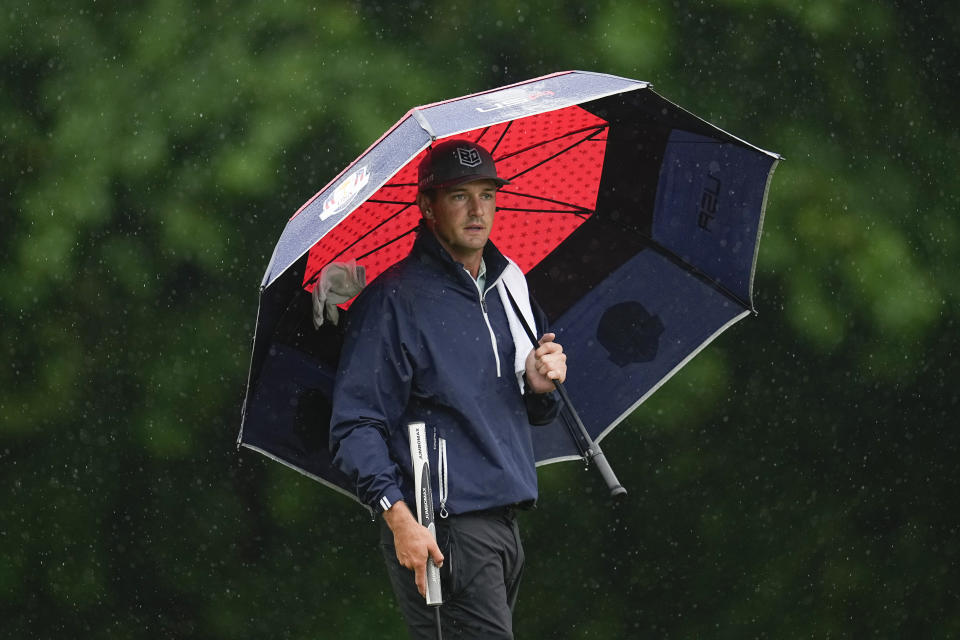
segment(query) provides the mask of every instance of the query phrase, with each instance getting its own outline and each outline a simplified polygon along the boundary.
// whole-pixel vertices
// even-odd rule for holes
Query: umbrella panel
[[[318,330],[313,327],[310,295],[299,286],[305,261],[301,259],[264,291],[258,316],[257,338],[254,345],[250,382],[251,396],[246,404],[240,443],[297,470],[354,499],[349,479],[333,465],[327,442],[333,384],[342,343],[342,327],[326,323]]]
[[[497,219],[491,239],[526,272],[547,255],[591,215],[596,204],[606,144],[606,121],[577,106],[565,108],[451,136],[475,141],[491,150],[498,165],[498,172],[512,182],[499,193]],[[332,261],[358,260],[365,268],[368,282],[409,253],[420,212],[415,204],[417,189],[417,167],[425,152],[419,153],[369,198],[314,245],[308,255],[303,284],[305,289],[312,290],[321,269]]]
[[[592,438],[598,441],[666,380],[727,327],[749,312],[696,275],[677,269],[672,260],[652,250],[642,250],[624,263],[573,305],[553,324],[571,364],[566,385],[572,401]],[[536,458],[539,464],[580,457],[582,444],[572,442],[565,427],[560,419],[549,425],[532,429]]]

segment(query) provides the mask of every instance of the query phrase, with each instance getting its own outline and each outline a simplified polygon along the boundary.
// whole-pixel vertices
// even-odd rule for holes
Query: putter
[[[421,422],[408,423],[410,448],[417,499],[417,515],[419,523],[428,529],[436,540],[436,534],[431,481],[425,423]],[[432,559],[428,556],[426,571],[426,604],[434,608],[434,616],[437,628],[437,638],[441,638],[439,607],[442,603],[442,596],[439,569]]]

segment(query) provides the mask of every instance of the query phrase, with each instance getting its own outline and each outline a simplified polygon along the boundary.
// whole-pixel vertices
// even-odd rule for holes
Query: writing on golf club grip
[[[420,524],[428,529],[436,541],[436,528],[434,518],[433,502],[425,423],[421,422],[408,423],[408,431],[415,489],[417,496],[417,517]],[[432,559],[428,557],[426,572],[426,603],[431,606],[437,606],[442,604],[442,595],[439,570]]]

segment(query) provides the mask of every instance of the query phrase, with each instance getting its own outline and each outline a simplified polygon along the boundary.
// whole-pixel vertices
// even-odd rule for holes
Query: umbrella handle
[[[616,498],[627,495],[627,491],[619,482],[614,472],[607,461],[604,453],[597,446],[593,451],[592,458],[610,490],[610,496]]]
[[[588,446],[587,457],[595,463],[610,491],[610,496],[616,498],[626,495],[627,491],[619,482],[614,472],[608,462],[599,444],[592,439],[570,399],[563,384],[555,379],[554,384],[560,396],[576,423]]]

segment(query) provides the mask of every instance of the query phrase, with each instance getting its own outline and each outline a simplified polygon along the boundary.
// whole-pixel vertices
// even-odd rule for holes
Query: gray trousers
[[[459,639],[513,640],[512,615],[518,593],[524,562],[524,555],[514,510],[505,508],[472,514],[456,515],[437,520],[437,540],[444,558],[441,576],[444,603],[440,606],[443,640]],[[407,623],[411,639],[432,639],[436,637],[434,614],[417,589],[413,572],[400,565],[396,557],[392,532],[382,519],[380,545],[398,604]]]

